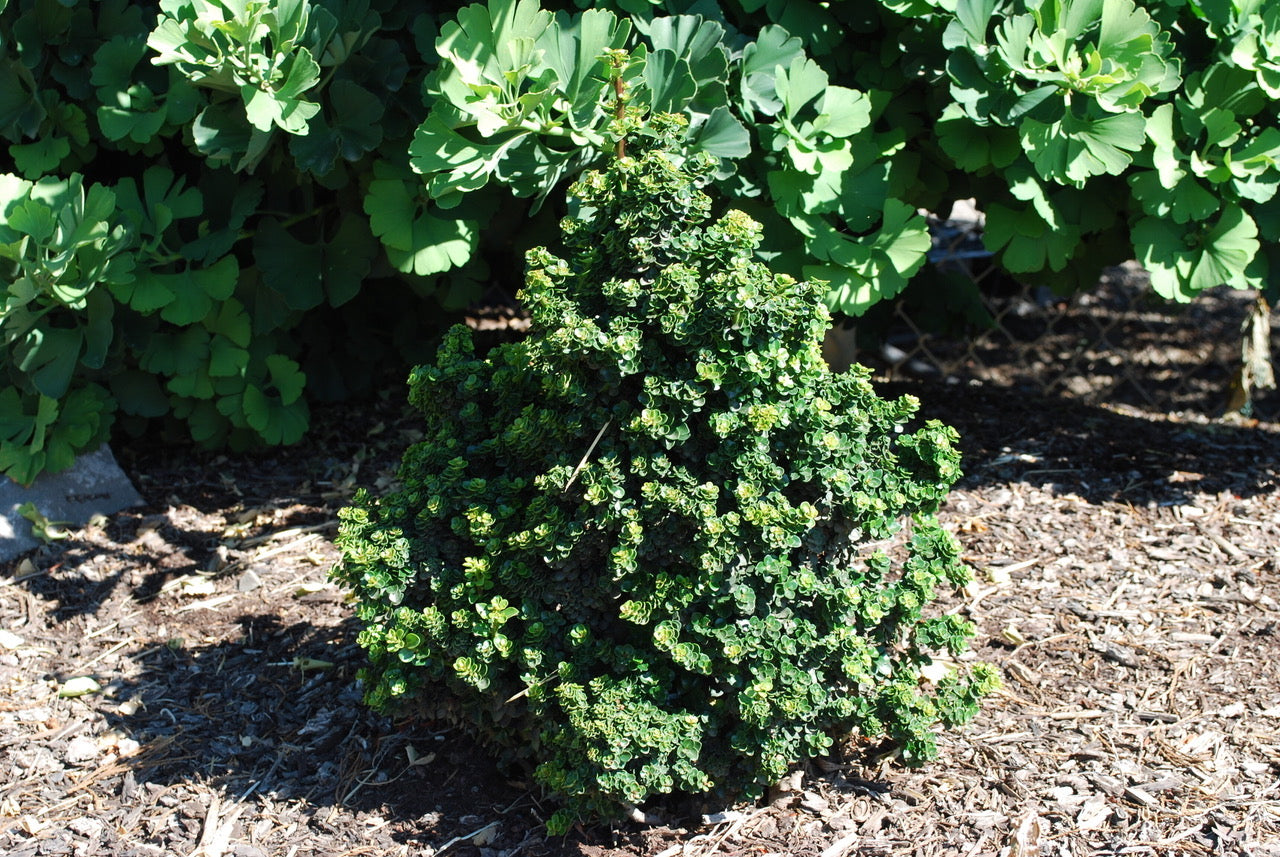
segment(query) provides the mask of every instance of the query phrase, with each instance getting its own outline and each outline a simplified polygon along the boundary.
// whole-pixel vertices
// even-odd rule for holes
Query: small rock
[[[97,819],[88,817],[78,817],[68,822],[68,827],[74,832],[87,838],[92,838],[100,835],[105,826],[103,822]]]
[[[96,741],[86,736],[79,736],[70,741],[64,751],[64,757],[68,763],[78,765],[84,764],[97,758],[99,751]]]
[[[804,792],[800,801],[800,806],[809,811],[820,814],[826,812],[830,807],[829,802],[816,793],[811,791]]]
[[[75,698],[99,692],[101,688],[100,684],[90,676],[78,676],[69,679],[60,686],[58,693],[59,698]]]
[[[253,845],[245,843],[234,845],[230,852],[231,857],[269,857],[266,853],[257,847]]]
[[[262,585],[262,579],[254,570],[250,569],[241,574],[237,579],[237,591],[242,592],[249,592],[254,590]]]
[[[24,639],[18,635],[6,629],[0,629],[0,648],[9,649],[16,649],[24,644]]]

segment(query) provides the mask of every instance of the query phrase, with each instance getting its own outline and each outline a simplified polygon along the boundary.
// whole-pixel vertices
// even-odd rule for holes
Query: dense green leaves
[[[715,156],[715,193],[763,223],[759,254],[781,273],[824,281],[830,310],[858,317],[916,280],[930,246],[922,211],[945,212],[955,199],[976,196],[987,215],[987,242],[1006,271],[1065,290],[1094,282],[1100,267],[1138,255],[1169,298],[1186,301],[1215,284],[1275,289],[1273,238],[1280,172],[1280,8],[1257,0],[1187,4],[1178,0],[884,0],[878,3],[502,0],[429,6],[368,0],[12,0],[0,10],[0,258],[4,286],[0,373],[25,396],[65,397],[91,383],[121,398],[129,431],[160,410],[156,390],[202,442],[240,444],[295,436],[300,411],[289,412],[290,430],[245,418],[245,390],[273,390],[267,356],[292,359],[323,395],[344,395],[420,352],[438,331],[442,313],[519,276],[522,253],[567,213],[562,189],[606,158],[635,122],[618,120],[617,82],[631,107],[673,111],[688,119],[683,154]],[[213,332],[208,324],[233,305],[248,318],[255,349]],[[936,290],[924,298],[941,317],[957,298]],[[166,360],[156,352],[161,341],[194,349]]]
[[[307,0],[243,0],[160,0],[161,19],[147,41],[157,65],[174,64],[193,84],[240,95],[249,124],[262,133],[277,127],[291,134],[306,134],[307,120],[317,113],[320,106],[305,96],[320,80],[320,67],[307,43],[311,5]]]
[[[1116,213],[1128,219],[1134,254],[1150,268],[1158,291],[1182,302],[1213,286],[1259,287],[1266,275],[1250,211],[1273,198],[1280,176],[1276,169],[1276,92],[1267,90],[1268,41],[1280,18],[1257,3],[1136,4],[1129,0],[962,0],[944,38],[952,52],[946,66],[957,105],[946,109],[939,143],[956,165],[971,173],[997,175],[1008,180],[988,204],[988,243],[1009,270],[1031,274],[1075,269],[1072,281],[1087,281],[1105,261],[1089,251],[1090,236]],[[1027,166],[1046,184],[1032,208],[998,198],[1004,194],[1025,201]],[[1080,193],[1068,200],[1051,185],[1075,187]],[[1119,191],[1110,177],[1123,178],[1128,192]],[[1014,130],[1021,152],[1009,147]],[[1211,38],[1198,36],[1207,25]]]
[[[993,671],[956,663],[972,631],[964,620],[922,618],[935,590],[966,581],[956,545],[932,516],[958,471],[953,432],[935,423],[904,433],[914,400],[884,401],[872,393],[865,370],[834,376],[821,360],[825,287],[772,272],[754,258],[762,227],[738,210],[711,217],[712,200],[696,189],[716,171],[709,155],[680,156],[687,119],[659,116],[627,140],[628,154],[575,184],[579,215],[562,223],[568,259],[533,249],[522,298],[533,316],[529,338],[478,357],[466,327],[451,330],[433,363],[414,370],[410,398],[423,413],[425,437],[403,458],[403,489],[380,500],[363,493],[341,516],[342,563],[334,574],[354,592],[371,665],[365,672],[369,702],[388,711],[446,716],[462,724],[567,802],[548,827],[562,832],[581,814],[608,814],[668,792],[758,795],[800,760],[825,753],[840,734],[889,735],[912,763],[934,755],[934,724],[964,722],[995,683]],[[894,557],[871,544],[900,532],[905,516],[912,519],[903,550]],[[886,211],[884,220],[899,230],[910,212]],[[924,678],[926,664],[945,675]]]
[[[1150,217],[1140,219],[1133,229],[1133,240],[1139,259],[1151,272],[1152,286],[1165,297],[1186,301],[1191,294],[1222,284],[1243,288],[1257,286],[1247,269],[1259,250],[1257,224],[1238,206],[1227,206],[1216,220],[1183,225],[1172,221]]]
[[[124,430],[139,431],[148,419],[177,420],[194,440],[210,445],[294,442],[306,428],[310,389],[300,385],[320,371],[326,391],[351,391],[375,385],[430,337],[433,299],[466,301],[483,269],[474,263],[455,283],[423,278],[469,262],[477,244],[473,220],[452,219],[431,208],[431,228],[380,246],[363,206],[374,163],[403,163],[414,126],[425,116],[420,87],[436,57],[422,63],[415,36],[438,26],[436,15],[359,0],[291,0],[285,3],[178,0],[133,4],[120,0],[15,0],[0,11],[0,152],[0,234],[0,379],[18,397],[2,445],[3,471],[23,480],[70,463],[74,453],[103,441],[118,410]]]
[[[611,75],[626,84],[628,103],[687,116],[691,128],[685,146],[721,158],[717,176],[728,193],[745,200],[768,194],[787,216],[823,215],[820,223],[785,224],[766,252],[777,260],[792,256],[791,273],[805,274],[803,254],[780,250],[806,240],[810,263],[824,262],[824,275],[837,284],[830,292],[833,308],[856,315],[876,301],[897,293],[925,258],[924,220],[910,214],[911,224],[885,223],[883,237],[854,236],[878,226],[888,203],[887,156],[901,144],[871,135],[873,106],[866,92],[830,83],[827,72],[804,54],[803,42],[779,26],[766,27],[740,50],[733,49],[725,23],[696,15],[640,16],[634,40],[629,23],[600,8],[575,15],[542,13],[534,0],[492,0],[467,7],[443,29],[435,47],[447,61],[435,78],[436,103],[417,131],[410,150],[412,167],[424,176],[429,196],[443,209],[494,181],[539,201],[563,180],[606,156],[618,134],[609,86]],[[461,264],[456,254],[435,249],[430,269]],[[427,227],[447,237],[449,225],[418,220],[425,227],[411,241],[423,247]],[[407,212],[407,204],[387,199],[366,210]],[[868,247],[849,256],[825,251],[829,244]],[[618,51],[635,41],[625,58]]]

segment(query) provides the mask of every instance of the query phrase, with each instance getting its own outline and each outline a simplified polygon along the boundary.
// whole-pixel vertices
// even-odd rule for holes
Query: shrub
[[[959,616],[922,617],[938,585],[960,586],[968,574],[933,514],[959,473],[954,431],[933,421],[911,434],[902,430],[918,403],[877,397],[863,369],[836,376],[822,362],[819,343],[829,322],[821,285],[774,274],[754,258],[761,227],[738,210],[713,217],[711,199],[698,188],[716,169],[709,155],[680,158],[682,119],[660,115],[630,136],[630,152],[575,184],[576,214],[562,223],[568,260],[533,249],[522,296],[533,317],[528,339],[477,356],[465,326],[449,332],[435,362],[413,371],[410,398],[425,420],[425,438],[404,455],[400,490],[380,500],[362,492],[342,516],[338,578],[354,591],[368,654],[367,700],[378,709],[446,716],[475,732],[506,759],[530,765],[536,780],[568,801],[550,826],[562,830],[576,813],[607,813],[669,791],[757,795],[799,759],[825,753],[842,732],[894,738],[908,763],[934,755],[933,726],[965,721],[995,680],[989,668],[947,669],[930,683],[920,673],[940,653],[961,653],[972,631]]]

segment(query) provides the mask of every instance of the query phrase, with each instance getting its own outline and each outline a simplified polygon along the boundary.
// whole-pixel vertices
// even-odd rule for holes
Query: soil
[[[810,764],[759,805],[694,807],[677,801],[645,808],[656,818],[577,828],[564,838],[548,838],[540,825],[554,805],[517,773],[502,772],[461,733],[440,723],[391,721],[362,707],[356,673],[362,662],[351,608],[328,580],[336,513],[357,485],[386,489],[416,425],[397,405],[326,411],[306,444],[264,456],[217,456],[148,444],[115,450],[148,504],[73,533],[0,570],[0,854],[236,857],[324,855],[455,855],[461,857],[748,855],[1245,855],[1280,855],[1280,424],[1236,424],[1102,407],[977,386],[898,386],[962,432],[967,474],[943,511],[975,572],[975,582],[934,608],[962,612],[978,626],[975,655],[999,667],[1005,684],[971,724],[941,737],[941,757],[921,769],[904,769],[889,746],[854,747]]]

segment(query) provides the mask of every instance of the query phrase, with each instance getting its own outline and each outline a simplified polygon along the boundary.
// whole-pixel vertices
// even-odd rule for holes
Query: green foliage
[[[1007,267],[1068,288],[1091,279],[1101,265],[1132,254],[1151,270],[1153,286],[1167,298],[1186,302],[1202,290],[1225,283],[1240,288],[1260,288],[1268,282],[1267,262],[1259,253],[1257,218],[1267,218],[1280,178],[1276,91],[1268,89],[1268,39],[1280,17],[1259,2],[1149,3],[1140,8],[1130,0],[976,0],[958,3],[956,18],[946,27],[945,44],[953,49],[946,66],[957,107],[949,108],[941,147],[966,171],[991,174],[985,186],[1018,202],[994,202],[991,241]],[[1092,238],[1120,228],[1129,230],[1131,244]],[[1021,154],[1011,147],[1016,132]]]
[[[311,400],[368,390],[421,352],[412,339],[429,339],[440,328],[441,302],[455,307],[473,298],[486,266],[473,260],[476,220],[429,223],[404,241],[377,234],[377,181],[390,174],[416,179],[404,164],[413,129],[425,113],[419,89],[429,67],[419,55],[414,34],[435,28],[436,16],[365,0],[264,2],[15,0],[0,11],[0,132],[10,162],[0,164],[0,272],[5,288],[0,318],[1,473],[27,483],[42,471],[62,469],[117,427],[136,432],[156,417],[183,424],[188,437],[207,446],[293,443],[306,430]],[[417,323],[399,355],[383,331]],[[437,275],[466,263],[465,277],[441,285]],[[421,188],[409,185],[401,203],[418,206]]]
[[[1275,291],[1280,252],[1266,239],[1280,222],[1280,9],[1264,0],[882,0],[878,3],[738,0],[492,0],[424,6],[388,0],[13,0],[0,7],[0,184],[5,234],[1,369],[23,415],[0,441],[0,471],[27,480],[120,429],[135,431],[159,416],[204,444],[285,442],[305,431],[308,403],[376,388],[383,368],[408,365],[488,283],[515,283],[524,250],[546,237],[564,211],[562,190],[585,170],[601,165],[627,127],[606,98],[617,80],[632,107],[681,114],[690,122],[683,154],[716,156],[715,191],[763,224],[759,253],[777,272],[823,284],[831,311],[857,317],[915,283],[939,310],[956,303],[922,268],[930,242],[921,210],[944,211],[954,199],[977,196],[988,214],[988,244],[1008,272],[1067,291],[1093,285],[1100,267],[1135,256],[1148,266],[1159,293],[1183,302],[1217,283]],[[81,187],[91,227],[49,226],[53,187]]]
[[[657,16],[648,4],[619,4],[631,20],[599,7],[574,16],[542,10],[536,0],[491,0],[466,7],[441,32],[435,47],[445,61],[427,83],[434,100],[410,147],[412,169],[422,174],[434,205],[448,210],[467,195],[497,183],[538,206],[565,179],[606,158],[619,131],[603,97],[622,48],[631,51],[618,75],[633,106],[685,115],[691,123],[686,148],[721,158],[716,178],[721,192],[771,221],[762,253],[792,274],[827,282],[829,307],[856,315],[877,301],[898,293],[923,263],[930,242],[921,216],[891,193],[889,159],[903,144],[900,132],[876,133],[877,106],[865,91],[831,83],[829,75],[781,25],[763,26],[754,40],[736,31],[713,7],[698,7],[712,13]],[[667,10],[695,5],[672,2]]]
[[[696,188],[717,170],[709,154],[678,157],[687,119],[659,115],[627,141],[627,154],[575,184],[577,215],[562,223],[568,259],[532,249],[523,298],[533,317],[528,339],[478,356],[465,326],[447,334],[435,361],[413,372],[410,399],[423,414],[425,436],[403,459],[400,491],[378,500],[363,492],[341,516],[339,580],[354,591],[371,665],[365,672],[368,702],[387,711],[450,715],[568,801],[549,826],[562,831],[578,813],[601,814],[671,791],[758,795],[799,760],[826,752],[840,733],[893,737],[910,763],[935,754],[933,726],[964,722],[996,681],[989,667],[960,668],[953,662],[973,632],[960,617],[922,617],[937,588],[968,580],[954,541],[933,516],[959,471],[954,431],[935,422],[904,434],[917,402],[877,398],[863,369],[835,376],[820,358],[828,318],[821,286],[772,272],[755,258],[762,227],[739,210],[713,217],[710,198]],[[920,671],[941,656],[950,665],[931,681]]]
[[[248,120],[256,132],[265,134],[275,127],[292,134],[307,134],[309,121],[321,108],[304,96],[320,82],[320,68],[314,54],[327,48],[339,22],[325,7],[316,7],[325,19],[311,22],[311,5],[305,0],[273,0],[269,2],[223,2],[219,0],[161,0],[159,21],[146,42],[155,53],[154,65],[174,64],[193,84],[239,95]]]
[[[1280,70],[1280,12],[1259,0],[1188,3],[1175,0],[1138,5],[1131,0],[975,0],[821,4],[744,2],[578,3],[595,7],[577,17],[541,10],[534,0],[493,0],[466,8],[441,34],[437,48],[450,60],[428,83],[436,99],[415,137],[412,164],[442,207],[494,182],[539,204],[560,181],[604,157],[612,117],[600,100],[609,51],[633,46],[626,78],[633,103],[688,116],[694,129],[684,145],[721,157],[717,189],[766,225],[760,252],[779,271],[828,283],[827,305],[852,317],[899,293],[919,271],[930,244],[918,209],[946,210],[952,200],[976,194],[991,214],[989,244],[1009,272],[1065,290],[1091,286],[1103,266],[1136,256],[1150,266],[1159,292],[1181,302],[1221,282],[1255,289],[1269,283],[1267,254],[1249,238],[1251,227],[1275,220]]]

